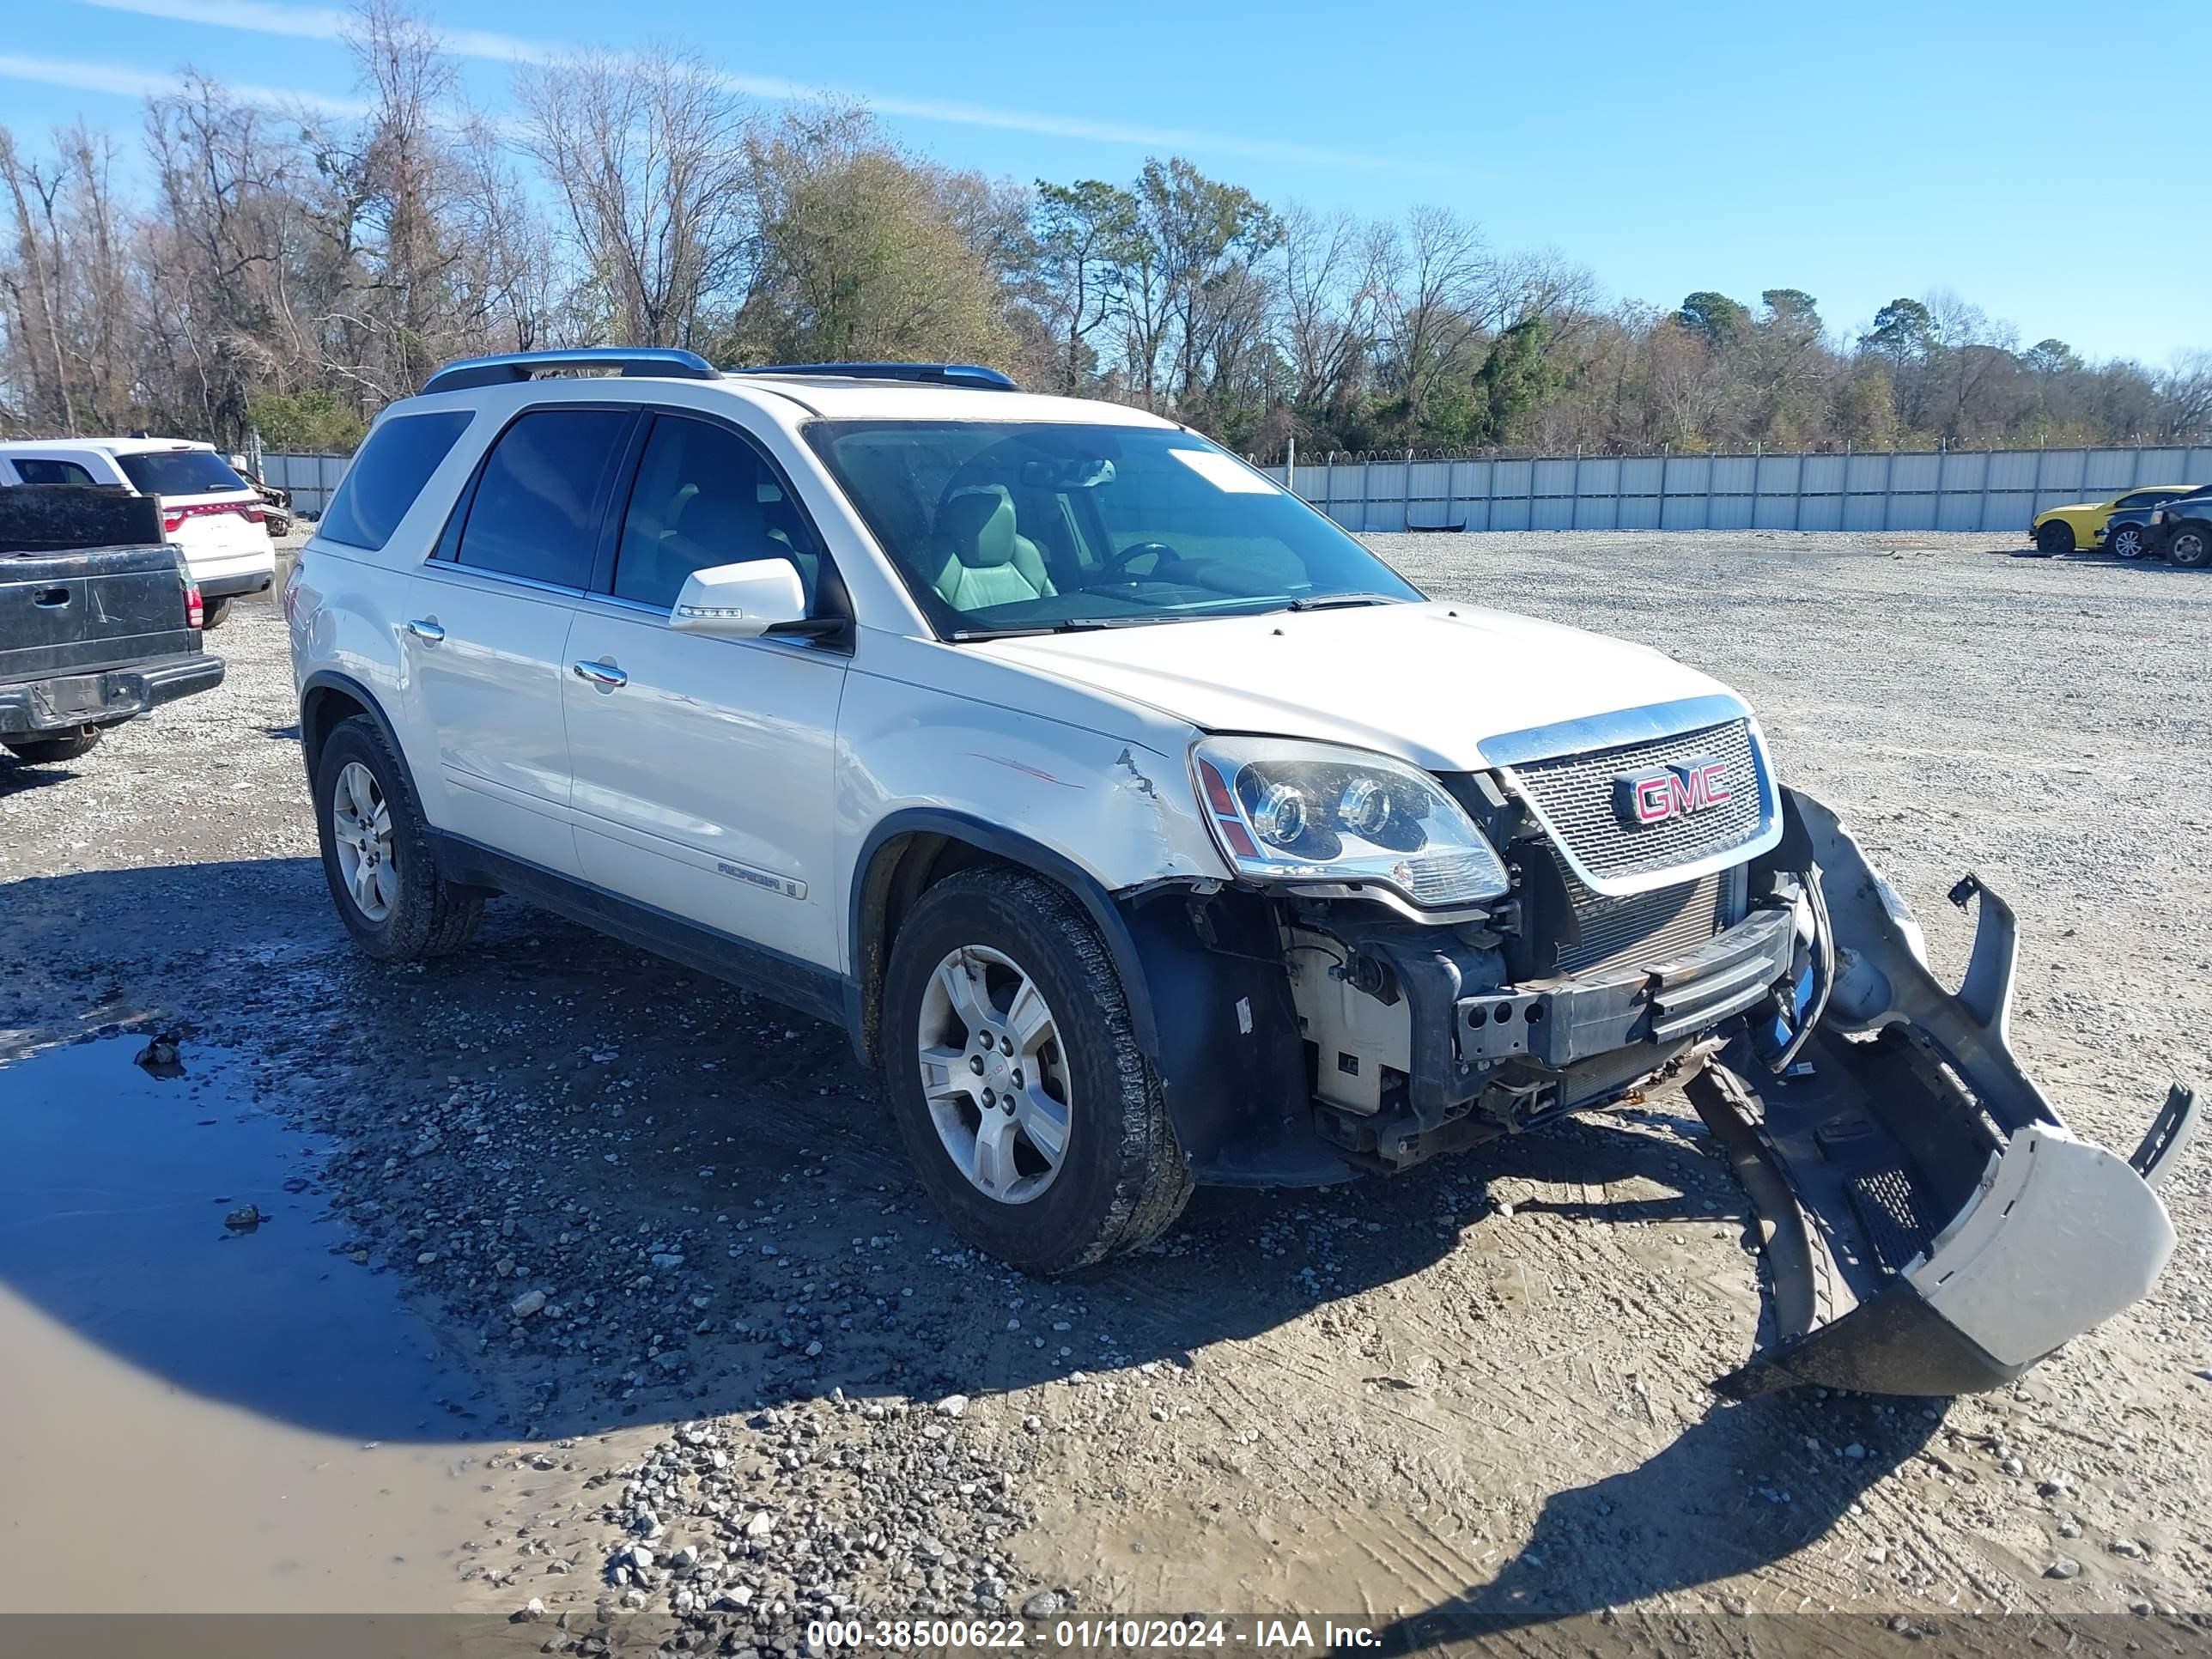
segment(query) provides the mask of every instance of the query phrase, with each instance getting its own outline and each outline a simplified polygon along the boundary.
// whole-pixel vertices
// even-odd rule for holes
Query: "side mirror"
[[[797,568],[787,560],[771,557],[695,570],[687,579],[671,611],[670,624],[677,631],[728,638],[754,638],[778,625],[803,621],[807,614],[804,590]]]

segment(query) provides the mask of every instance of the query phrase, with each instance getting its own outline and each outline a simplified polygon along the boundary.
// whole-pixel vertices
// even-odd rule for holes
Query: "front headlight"
[[[1203,739],[1192,747],[1191,762],[1197,792],[1222,851],[1240,874],[1255,878],[1296,882],[1372,883],[1392,890],[1423,908],[1464,906],[1501,896],[1510,886],[1500,858],[1458,804],[1430,775],[1404,763],[1354,749],[1279,738],[1224,737]]]

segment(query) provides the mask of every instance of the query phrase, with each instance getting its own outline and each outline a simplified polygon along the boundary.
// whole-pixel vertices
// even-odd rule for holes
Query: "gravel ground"
[[[280,621],[256,602],[210,639],[230,665],[222,690],[121,730],[74,766],[0,772],[0,1055],[155,1024],[235,1052],[270,1098],[337,1146],[320,1173],[339,1272],[394,1272],[486,1390],[486,1468],[530,1471],[530,1503],[562,1523],[448,1514],[456,1606],[543,1615],[554,1645],[599,1646],[612,1626],[775,1651],[819,1611],[1242,1611],[1504,1621],[1516,1652],[1580,1650],[1569,1614],[1601,1614],[1656,1640],[1679,1617],[1765,1611],[1929,1620],[1950,1613],[2121,1613],[2203,1631],[2212,1607],[2212,1340],[2203,1152],[2169,1190],[2183,1243],[2152,1297],[2002,1394],[1945,1404],[1802,1394],[1723,1407],[1704,1387],[1750,1349],[1759,1303],[1741,1195],[1684,1118],[1654,1109],[1513,1139],[1400,1177],[1315,1194],[1206,1193],[1151,1253],[1070,1283],[1030,1282],[960,1247],[927,1209],[840,1033],[504,902],[467,955],[418,969],[380,969],[346,949],[313,857]],[[2015,1042],[2078,1128],[2128,1148],[2172,1077],[2212,1074],[2212,927],[2198,847],[2212,817],[2211,581],[2192,572],[2008,557],[1976,538],[1578,534],[1371,538],[1427,589],[1648,641],[1723,677],[1759,705],[1784,775],[1838,807],[1923,917],[1942,964],[1962,963],[1967,933],[1942,895],[1969,867],[2014,901],[2028,940]]]

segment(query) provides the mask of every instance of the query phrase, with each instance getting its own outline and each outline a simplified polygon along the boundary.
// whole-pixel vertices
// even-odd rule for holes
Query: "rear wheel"
[[[80,757],[98,745],[103,733],[100,727],[87,726],[68,732],[34,738],[10,739],[4,744],[22,763],[34,765],[61,763]]]
[[[2072,527],[2062,520],[2051,520],[2036,532],[2035,544],[2039,551],[2046,556],[2057,556],[2070,553],[2075,550],[2075,541]]]
[[[2202,568],[2212,562],[2212,532],[2202,525],[2186,525],[2172,535],[2167,545],[2167,557],[2173,565],[2187,568]]]
[[[2130,523],[2114,529],[2107,538],[2106,550],[2118,558],[2130,561],[2141,559],[2146,551],[2143,526]]]
[[[436,868],[423,820],[404,768],[373,720],[358,714],[340,723],[325,741],[315,770],[314,806],[324,866],[335,906],[356,943],[367,954],[381,961],[416,961],[459,950],[473,932],[482,910],[482,893],[445,880]]]
[[[1124,992],[1110,954],[1091,921],[1062,889],[1028,872],[981,868],[949,876],[918,899],[896,934],[886,975],[883,1027],[887,1099],[924,1187],[961,1237],[1025,1272],[1050,1275],[1143,1247],[1167,1229],[1186,1205],[1193,1187],[1169,1123],[1158,1079],[1137,1044]]]
[[[234,601],[233,596],[204,599],[203,629],[210,631],[221,625],[229,616]]]

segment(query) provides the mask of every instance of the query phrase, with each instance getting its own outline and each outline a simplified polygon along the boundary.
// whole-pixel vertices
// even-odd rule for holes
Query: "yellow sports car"
[[[2138,488],[2106,501],[2075,503],[2048,509],[2036,515],[2031,524],[2031,536],[2038,550],[2045,555],[2059,555],[2097,546],[2103,539],[2107,522],[2114,513],[2124,508],[2150,508],[2176,496],[2190,493],[2202,486],[2177,484]]]

